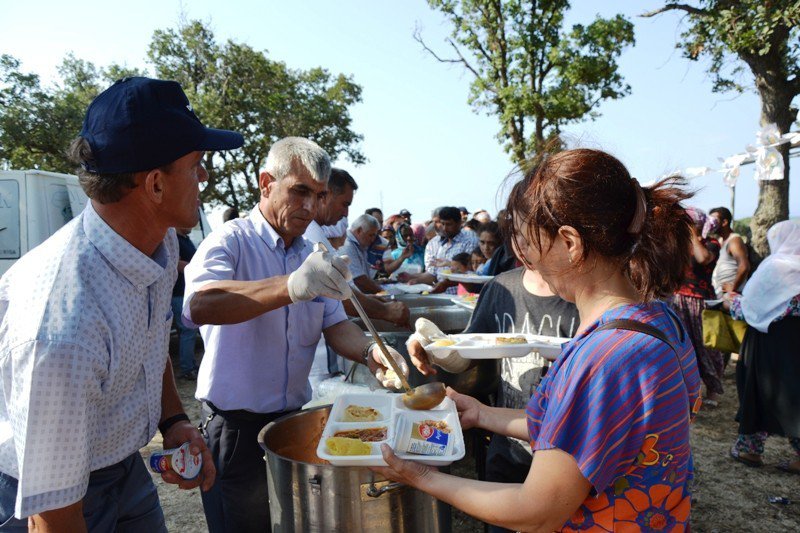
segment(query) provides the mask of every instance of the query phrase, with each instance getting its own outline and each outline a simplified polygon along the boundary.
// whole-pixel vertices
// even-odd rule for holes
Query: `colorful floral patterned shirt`
[[[532,449],[536,451],[557,448],[573,455],[581,472],[593,486],[592,493],[564,526],[561,531],[609,532],[614,531],[684,531],[689,522],[691,504],[690,487],[693,471],[688,425],[700,406],[700,381],[692,344],[685,331],[679,332],[671,318],[675,316],[661,301],[647,304],[622,306],[608,311],[594,324],[568,343],[532,397],[526,410]],[[628,319],[649,324],[661,330],[677,349],[678,355],[664,342],[643,333],[619,329],[594,332],[600,325],[615,319]]]
[[[773,323],[789,316],[800,317],[800,295],[797,295],[790,300],[782,314],[773,321]],[[741,294],[732,294],[730,304],[730,312],[732,317],[737,320],[745,320],[741,305]]]

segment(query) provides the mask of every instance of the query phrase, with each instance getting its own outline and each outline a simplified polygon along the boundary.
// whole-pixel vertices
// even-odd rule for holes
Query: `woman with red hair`
[[[693,347],[684,327],[666,304],[655,299],[675,292],[689,264],[690,221],[680,202],[691,195],[682,190],[683,181],[674,177],[643,188],[617,159],[601,151],[581,149],[560,152],[532,166],[514,187],[508,202],[515,250],[528,269],[537,270],[556,295],[576,304],[582,321],[574,338],[562,346],[562,352],[536,390],[525,410],[494,408],[449,389],[447,394],[457,404],[463,429],[479,427],[495,433],[528,440],[534,453],[531,468],[523,484],[491,483],[458,478],[416,463],[399,459],[388,446],[381,447],[388,466],[374,470],[426,492],[486,522],[517,531],[663,531],[685,531],[689,523],[693,469],[689,439],[689,422],[699,406],[700,382]]]

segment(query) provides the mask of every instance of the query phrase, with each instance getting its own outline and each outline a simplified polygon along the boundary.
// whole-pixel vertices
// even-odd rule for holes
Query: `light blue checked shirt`
[[[162,381],[168,358],[168,339],[172,320],[171,303],[172,288],[177,276],[178,248],[174,230],[170,230],[151,258],[146,256],[108,226],[89,203],[81,214],[14,264],[0,283],[0,470],[19,480],[15,511],[18,518],[66,506],[85,497],[90,472],[117,463],[141,448],[154,436],[161,413]]]
[[[460,253],[471,253],[479,244],[477,236],[472,232],[467,232],[462,230],[449,240],[442,236],[437,236],[428,243],[425,249],[425,271],[437,277],[437,282],[443,279],[439,273],[443,270],[449,269],[449,265],[439,266],[434,266],[435,260],[444,260],[451,261],[454,256]],[[457,287],[452,287],[445,291],[449,294],[457,294]]]

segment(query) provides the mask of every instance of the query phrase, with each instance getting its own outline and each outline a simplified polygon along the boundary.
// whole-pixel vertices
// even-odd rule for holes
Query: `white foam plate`
[[[461,283],[465,283],[484,284],[491,280],[495,276],[490,276],[462,273],[464,274],[454,273],[441,273],[442,277],[448,280]]]
[[[342,394],[336,398],[316,451],[318,457],[327,461],[334,466],[351,466],[355,467],[376,466],[387,466],[381,454],[380,445],[385,442],[395,449],[395,428],[398,416],[403,413],[412,413],[415,419],[427,419],[444,420],[452,430],[453,446],[450,455],[430,456],[403,453],[397,455],[401,458],[433,466],[444,466],[463,458],[465,454],[465,445],[456,407],[453,401],[448,398],[432,410],[418,411],[406,409],[401,400],[402,394]],[[369,455],[351,456],[337,456],[329,454],[325,440],[341,430],[384,426],[388,427],[387,440],[380,442],[369,443],[371,450]],[[342,422],[341,418],[346,407],[352,404],[373,407],[382,414],[385,420],[370,422]]]
[[[433,286],[428,284],[408,284],[399,283],[389,286],[392,287],[401,293],[414,294],[419,294],[426,291],[431,291],[433,288]]]
[[[497,337],[517,337],[521,334],[461,334],[449,335],[450,339],[456,342],[452,345],[443,347],[429,346],[425,349],[440,357],[445,357],[453,351],[457,351],[464,359],[493,359],[523,357],[532,352],[537,352],[544,358],[551,361],[556,359],[561,352],[561,345],[570,339],[527,334],[523,335],[527,342],[523,344],[496,344]]]

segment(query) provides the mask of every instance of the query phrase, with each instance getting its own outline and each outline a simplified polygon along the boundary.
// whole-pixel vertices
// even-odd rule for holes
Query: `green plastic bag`
[[[743,339],[747,329],[747,322],[736,320],[731,317],[729,313],[718,310],[711,310],[707,309],[702,311],[703,339],[704,346],[724,352],[729,353],[739,353]]]

